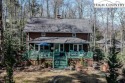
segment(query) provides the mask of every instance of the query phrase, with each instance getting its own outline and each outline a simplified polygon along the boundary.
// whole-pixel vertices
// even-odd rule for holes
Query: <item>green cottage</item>
[[[27,57],[31,62],[34,65],[42,64],[46,62],[48,62],[53,65],[51,66],[54,68],[65,68],[71,65],[72,63],[75,64],[81,60],[81,58],[85,58],[89,60],[93,60],[93,53],[89,51],[90,37],[92,33],[91,27],[92,29],[92,23],[91,25],[90,21],[83,19],[60,19],[62,18],[54,19],[41,18],[37,18],[33,17],[35,18],[29,18],[31,19],[27,20],[27,24],[25,26],[24,31],[26,34],[26,44],[28,52],[28,56]]]

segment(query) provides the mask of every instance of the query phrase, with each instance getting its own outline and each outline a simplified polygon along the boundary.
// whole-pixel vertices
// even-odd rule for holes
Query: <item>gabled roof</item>
[[[79,33],[92,33],[91,27],[92,29],[92,23],[88,23],[90,22],[88,20],[78,19],[53,19],[39,18],[32,18],[28,20],[26,25],[24,29],[24,32],[57,32],[72,33],[74,32]]]
[[[50,43],[83,43],[88,44],[89,42],[85,40],[79,38],[71,37],[41,37],[37,38],[33,40],[29,41],[29,43],[39,43],[43,42]]]

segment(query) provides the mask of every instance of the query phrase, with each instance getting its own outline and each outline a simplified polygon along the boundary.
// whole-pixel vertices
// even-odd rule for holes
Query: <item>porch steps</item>
[[[62,69],[67,67],[67,62],[66,57],[64,52],[64,54],[60,56],[60,53],[55,53],[54,58],[54,68]]]

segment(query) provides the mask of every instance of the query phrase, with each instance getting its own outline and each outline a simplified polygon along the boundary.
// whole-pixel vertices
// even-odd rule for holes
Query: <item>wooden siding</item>
[[[29,35],[30,40],[33,39],[40,37],[41,37],[41,33],[30,32]]]
[[[89,35],[88,33],[78,33],[77,32],[76,37],[86,40],[90,40]]]
[[[46,36],[44,37],[72,37],[72,33],[46,33]],[[88,40],[89,42],[90,38],[90,37],[88,33],[77,33],[76,36],[78,38],[85,39],[83,40]],[[29,35],[30,40],[33,39],[40,37],[41,37],[41,33],[39,32],[30,32]]]
[[[72,37],[72,33],[46,33],[46,37]]]

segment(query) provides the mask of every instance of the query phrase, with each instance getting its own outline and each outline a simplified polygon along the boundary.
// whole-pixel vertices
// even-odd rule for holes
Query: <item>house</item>
[[[80,19],[56,19],[38,18],[32,18],[28,20],[26,25],[24,29],[24,31],[26,34],[26,40],[27,50],[29,50],[28,60],[29,58],[32,64],[37,64],[48,63],[52,65],[54,69],[55,68],[64,68],[72,64],[76,64],[79,61],[84,57],[85,58],[92,59],[92,52],[88,52],[89,50],[90,36],[92,32],[91,27],[92,27],[90,22],[89,24],[89,21]]]
[[[102,39],[96,42],[98,44],[98,48],[99,47],[102,49],[106,50],[106,45],[107,43],[107,48],[108,50],[111,46],[111,40],[109,39]],[[116,39],[115,40],[115,46],[118,52],[119,50],[120,52],[121,46],[121,41],[120,41]]]

